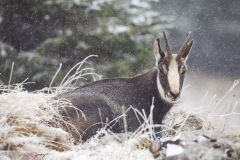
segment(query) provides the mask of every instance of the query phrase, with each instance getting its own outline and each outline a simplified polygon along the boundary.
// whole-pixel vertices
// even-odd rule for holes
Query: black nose
[[[177,97],[181,94],[179,93],[174,93],[171,91],[170,90],[170,95],[174,98],[172,99],[177,99]]]

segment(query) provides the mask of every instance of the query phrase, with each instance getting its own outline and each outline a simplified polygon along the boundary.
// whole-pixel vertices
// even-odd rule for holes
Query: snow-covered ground
[[[172,109],[165,119],[161,139],[155,137],[152,128],[150,117],[145,117],[146,121],[138,132],[132,133],[128,133],[116,134],[106,130],[100,130],[96,136],[84,143],[75,143],[71,135],[62,129],[61,124],[66,123],[58,112],[61,106],[59,103],[66,105],[67,101],[54,100],[53,97],[59,93],[64,92],[63,88],[67,88],[69,83],[76,81],[76,75],[73,77],[66,77],[61,86],[53,91],[50,89],[45,89],[33,92],[28,92],[23,89],[21,84],[15,85],[0,86],[1,91],[0,98],[0,159],[32,159],[61,160],[78,159],[97,160],[101,159],[108,160],[113,160],[137,159],[141,160],[162,159],[222,159],[229,157],[232,159],[240,159],[240,133],[239,118],[240,120],[238,99],[233,97],[239,97],[236,92],[238,81],[236,81],[226,90],[219,95],[206,94],[201,98],[197,98],[197,93],[194,93],[186,87],[183,102]],[[75,73],[84,74],[79,71],[81,63],[75,66]],[[55,107],[57,102],[59,107]]]

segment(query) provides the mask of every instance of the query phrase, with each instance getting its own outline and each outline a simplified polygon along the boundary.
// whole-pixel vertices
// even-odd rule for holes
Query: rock
[[[161,144],[160,146],[160,141],[156,140],[158,141],[153,141],[150,146],[150,150],[152,153],[155,159],[156,158],[160,155]]]

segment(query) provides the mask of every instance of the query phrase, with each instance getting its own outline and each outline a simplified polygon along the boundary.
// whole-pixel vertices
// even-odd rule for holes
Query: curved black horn
[[[165,40],[166,47],[166,51],[168,56],[171,56],[172,54],[169,42],[165,33],[165,31],[163,31],[163,35]]]

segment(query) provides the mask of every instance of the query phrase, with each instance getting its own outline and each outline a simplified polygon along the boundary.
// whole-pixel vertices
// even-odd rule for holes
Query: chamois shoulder
[[[132,78],[110,78],[108,79],[104,79],[92,82],[89,83],[84,85],[77,88],[75,89],[77,90],[89,87],[99,86],[111,84],[124,83],[130,83],[131,81],[130,79]]]

